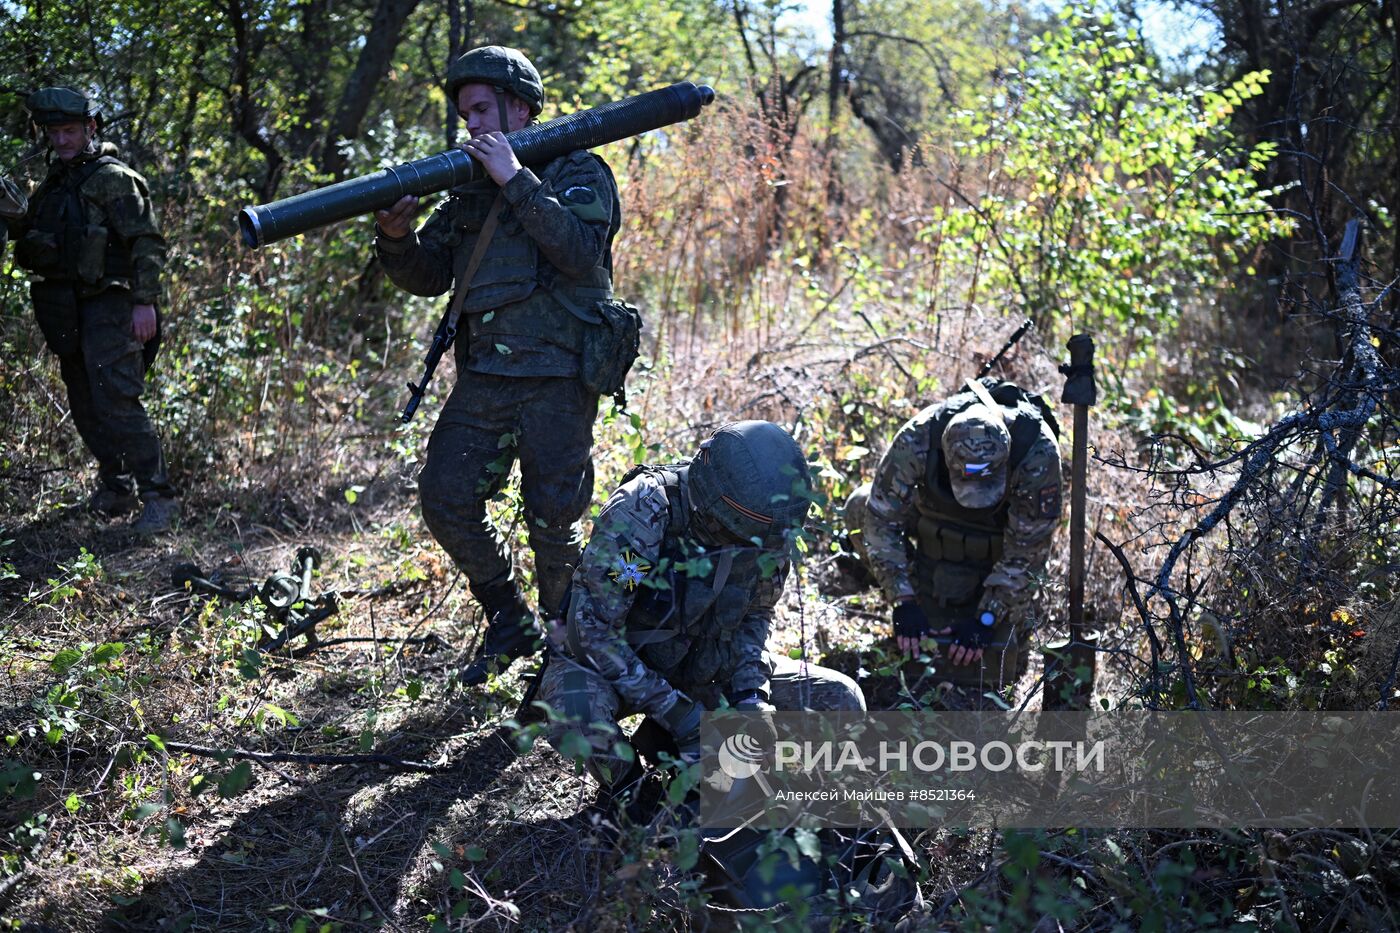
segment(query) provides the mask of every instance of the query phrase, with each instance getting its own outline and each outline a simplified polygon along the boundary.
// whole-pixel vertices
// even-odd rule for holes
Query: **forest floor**
[[[542,741],[522,744],[507,723],[516,713],[533,664],[522,662],[478,691],[462,692],[452,681],[480,635],[480,617],[460,577],[421,525],[411,467],[366,456],[334,476],[313,464],[272,491],[254,482],[190,488],[179,530],[150,540],[136,539],[116,520],[85,512],[87,469],[15,472],[5,521],[0,732],[10,747],[0,825],[13,828],[0,914],[57,930],[340,929],[520,926],[527,929],[725,926],[733,917],[694,911],[702,879],[677,867],[675,853],[634,826],[618,837],[596,818],[594,785]],[[683,450],[719,416],[777,416],[785,404],[811,411],[832,388],[818,369],[778,366],[748,380],[713,362],[674,369],[645,398],[668,450]],[[776,647],[836,658],[848,672],[888,670],[885,610],[874,595],[830,596],[831,558],[817,554],[787,592],[775,628]],[[189,562],[236,588],[287,570],[304,544],[324,555],[311,591],[338,593],[340,612],[317,628],[322,643],[313,651],[262,653],[253,650],[268,621],[260,609],[193,594],[171,583],[174,568]],[[995,834],[927,830],[914,840],[931,869],[923,886],[932,925],[950,924],[962,885],[986,877],[997,847]],[[250,763],[206,750],[286,753],[295,756],[373,754],[401,762],[336,764],[291,760]],[[625,464],[616,423],[600,425],[601,477],[614,477]],[[1091,489],[1091,511],[1111,524],[1123,494],[1106,475]],[[894,678],[863,678],[874,707],[900,701]],[[1109,600],[1112,567],[1100,558],[1093,589]],[[1039,671],[1033,663],[1018,697],[1034,704]],[[1130,627],[1108,633],[1118,647],[1137,651]],[[1065,556],[1056,550],[1050,575],[1062,580]],[[508,494],[497,517],[509,526],[514,502]],[[871,466],[884,441],[871,436]]]

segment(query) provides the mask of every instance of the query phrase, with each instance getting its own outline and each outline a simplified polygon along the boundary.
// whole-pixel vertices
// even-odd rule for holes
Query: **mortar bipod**
[[[259,587],[250,586],[239,591],[215,582],[196,565],[191,563],[181,564],[172,569],[172,584],[183,590],[187,585],[191,592],[214,596],[228,602],[245,603],[255,598],[263,604],[269,614],[283,628],[275,637],[264,634],[257,649],[264,652],[277,650],[296,637],[306,636],[306,649],[314,648],[319,642],[315,626],[338,613],[338,604],[334,593],[325,593],[313,599],[310,592],[312,572],[321,564],[321,553],[312,546],[303,546],[297,551],[290,574],[273,574]]]

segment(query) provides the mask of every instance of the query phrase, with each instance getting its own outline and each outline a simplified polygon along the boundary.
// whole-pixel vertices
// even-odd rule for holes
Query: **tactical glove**
[[[758,714],[748,717],[742,729],[759,741],[765,755],[769,754],[776,745],[778,737],[776,728],[772,716],[776,709],[761,692],[755,690],[736,696],[730,697],[731,706],[734,711]]]
[[[972,617],[961,619],[954,628],[952,643],[973,650],[985,649],[991,641],[996,621],[994,613],[986,610]]]
[[[754,690],[730,698],[731,708],[737,711],[770,712],[776,711],[776,707],[769,703],[765,695],[761,691]]]
[[[676,701],[665,713],[657,717],[673,736],[682,757],[697,757],[700,750],[700,719],[703,708],[684,694],[678,694]]]
[[[930,628],[928,620],[923,610],[914,601],[906,601],[895,605],[893,612],[893,629],[896,637],[919,638],[927,636]]]

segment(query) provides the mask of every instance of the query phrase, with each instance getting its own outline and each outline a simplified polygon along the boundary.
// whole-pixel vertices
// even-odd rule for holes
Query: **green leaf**
[[[410,680],[406,687],[406,693],[409,699],[417,701],[422,696],[423,690],[423,685],[421,680]]]
[[[162,809],[162,805],[154,802],[147,802],[138,806],[130,818],[135,821],[142,821],[149,818],[157,813]]]
[[[65,648],[56,653],[49,666],[53,672],[61,675],[67,672],[83,658],[83,652],[74,648]]]
[[[104,665],[108,664],[124,653],[126,647],[124,643],[120,642],[114,642],[101,644],[94,651],[94,660],[99,665]]]
[[[465,851],[465,856],[469,861],[476,862],[483,861],[486,857],[486,851],[481,846],[468,846]]]
[[[69,814],[76,814],[82,806],[82,804],[76,793],[71,793],[65,801],[64,806]]]
[[[567,760],[578,762],[586,761],[592,754],[592,747],[588,740],[577,731],[568,731],[561,740],[558,749],[560,755]]]
[[[241,761],[220,779],[218,789],[220,796],[225,799],[230,799],[243,793],[251,783],[252,775],[252,767],[249,761]]]
[[[453,868],[449,874],[449,882],[452,888],[456,890],[461,890],[465,885],[465,877],[461,869]]]

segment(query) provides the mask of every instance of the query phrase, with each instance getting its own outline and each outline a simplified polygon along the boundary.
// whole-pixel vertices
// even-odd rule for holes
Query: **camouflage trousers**
[[[60,373],[68,393],[72,419],[86,447],[98,461],[100,483],[116,492],[131,493],[133,482],[138,493],[174,496],[157,434],[141,400],[148,360],[132,331],[132,301],[126,289],[112,288],[77,302],[80,324],[77,351],[58,355]],[[39,282],[30,291],[37,305],[49,299],[45,290],[72,289],[67,284]]]
[[[923,610],[935,632],[954,626],[976,613],[983,593],[983,580],[991,567],[942,561],[930,561],[917,554],[911,558],[914,563],[913,581],[918,605]],[[983,690],[991,690],[1015,683],[1027,669],[1029,658],[1029,636],[1035,625],[1033,617],[1000,619],[993,631],[992,640],[979,663],[967,665],[953,665],[949,662],[940,662],[939,676],[956,685]],[[871,485],[867,484],[855,489],[843,507],[844,519],[852,546],[862,563],[869,567],[870,561],[865,547],[863,530]]]
[[[541,680],[539,696],[557,714],[547,733],[550,743],[559,751],[567,733],[581,733],[593,749],[587,767],[601,785],[609,786],[632,766],[613,751],[621,736],[617,723],[621,718],[643,711],[632,708],[601,675],[556,652],[552,655]],[[770,654],[770,703],[781,711],[863,711],[867,708],[862,690],[851,678],[833,669]],[[686,690],[691,698],[709,709],[718,708],[724,691],[720,684]]]
[[[432,534],[466,576],[475,595],[499,590],[514,580],[511,558],[503,535],[488,517],[486,503],[501,491],[513,464],[519,460],[525,525],[534,557],[541,612],[554,613],[562,605],[572,572],[582,550],[580,520],[593,492],[592,433],[598,398],[573,377],[503,377],[462,370],[431,435],[419,485],[422,514]]]

